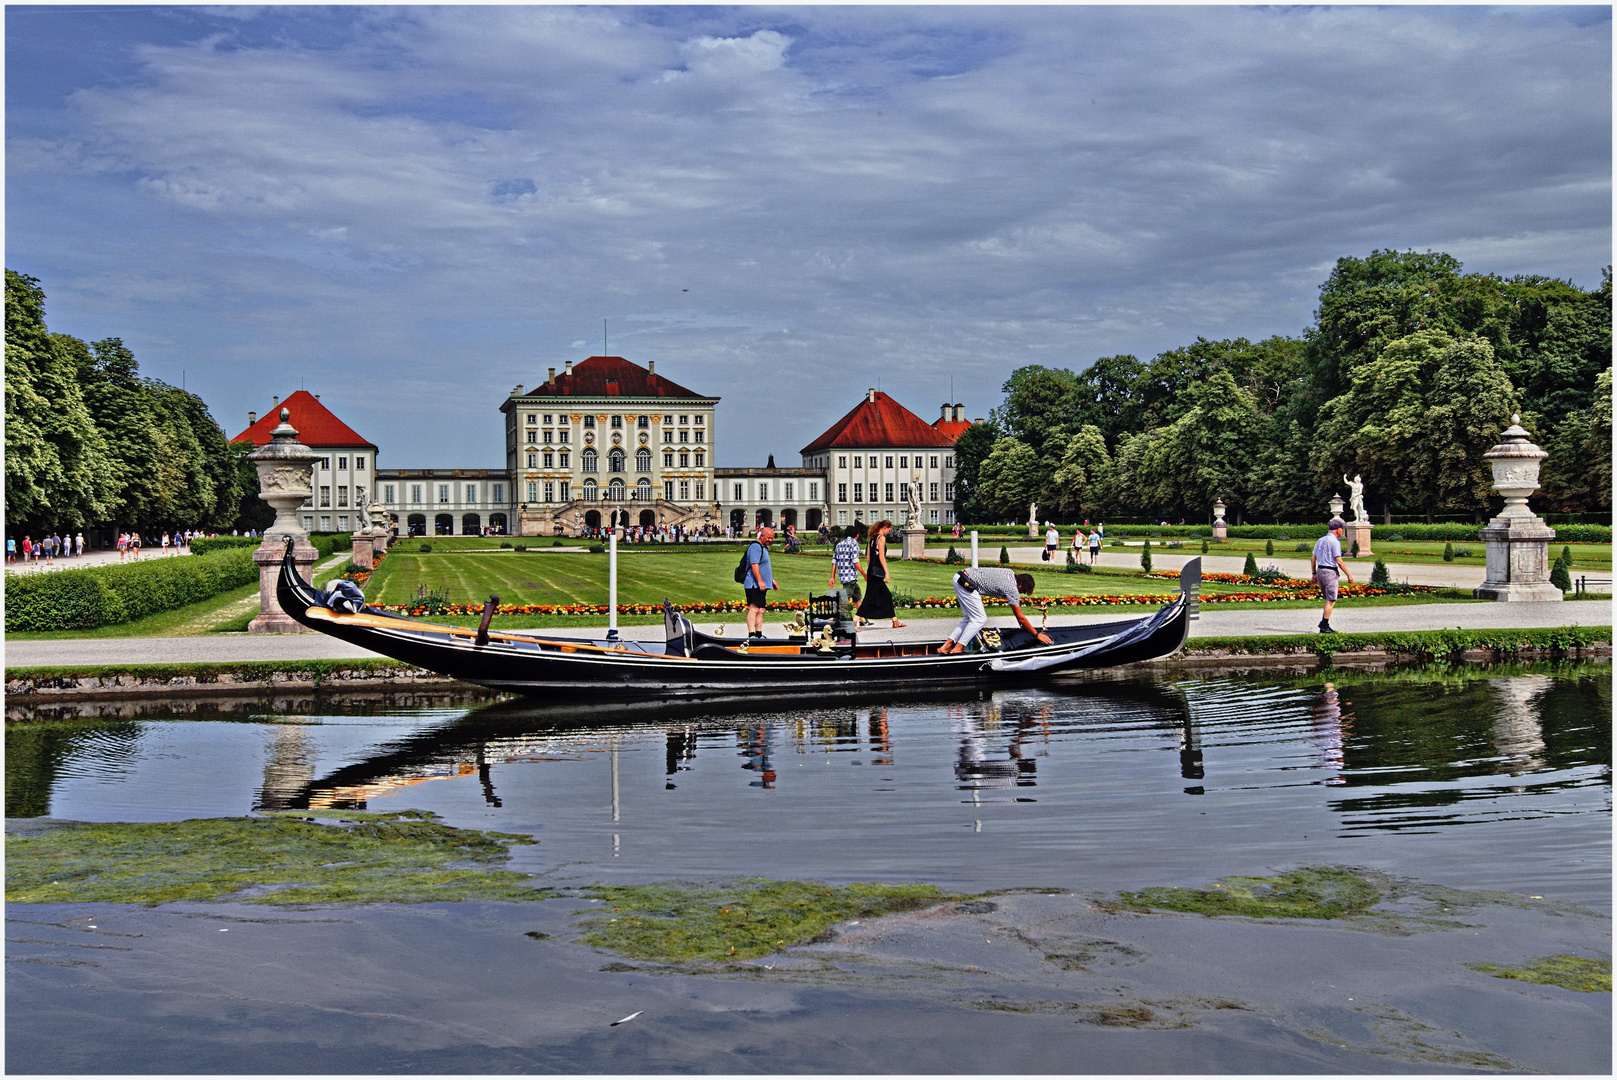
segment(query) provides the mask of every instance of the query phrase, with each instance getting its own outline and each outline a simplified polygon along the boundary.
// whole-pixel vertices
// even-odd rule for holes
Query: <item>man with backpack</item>
[[[746,618],[749,639],[762,637],[767,591],[779,588],[772,575],[768,546],[774,536],[773,528],[764,525],[758,531],[756,539],[749,544],[737,569],[737,581],[744,586],[747,609]]]

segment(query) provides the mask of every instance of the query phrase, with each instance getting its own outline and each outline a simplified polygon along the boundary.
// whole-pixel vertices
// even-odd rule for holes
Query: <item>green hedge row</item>
[[[122,623],[205,600],[228,590],[258,582],[258,570],[251,558],[251,548],[238,548],[183,558],[159,559],[89,568],[9,576],[5,578],[6,632],[80,630]]]
[[[233,535],[197,538],[191,541],[190,554],[197,556],[209,554],[217,551],[244,548],[255,548],[262,543],[263,538]]]

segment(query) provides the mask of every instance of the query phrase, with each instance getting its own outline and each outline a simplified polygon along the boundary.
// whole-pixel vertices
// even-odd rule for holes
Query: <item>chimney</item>
[[[647,367],[648,374],[655,374],[655,360],[648,360]]]
[[[256,423],[257,415],[255,411],[249,411],[248,416],[248,425],[249,427]]]
[[[875,401],[876,390],[872,388],[867,389],[866,401],[872,403]]]
[[[548,367],[548,375],[546,385],[549,386],[553,386],[555,381],[555,373],[556,369],[553,367]]]
[[[571,375],[572,361],[569,360],[565,362],[564,376]]]
[[[942,407],[939,422],[947,422],[950,418],[950,407],[946,402]]]
[[[962,421],[963,413],[963,404],[958,403],[953,406],[953,419],[956,423]]]
[[[272,406],[279,403],[280,400],[278,395],[272,395]]]
[[[317,401],[320,399],[320,395],[317,393],[312,395],[315,400]]]
[[[972,421],[975,424],[981,424],[985,423],[984,419],[978,418]]]
[[[523,392],[523,388],[521,384],[517,384],[510,393],[512,397],[520,396]]]

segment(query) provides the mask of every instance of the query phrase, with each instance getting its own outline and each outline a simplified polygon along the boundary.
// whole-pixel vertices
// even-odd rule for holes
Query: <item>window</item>
[[[552,444],[553,442],[554,431],[551,429],[546,429],[543,433],[543,444]]]
[[[667,425],[673,424],[675,418],[671,415],[664,415],[661,419],[662,424]]]
[[[570,454],[566,451],[562,451],[559,456],[559,467],[563,469],[568,469],[570,466]]]
[[[543,414],[543,423],[548,425],[554,422],[552,418],[553,414]]]
[[[699,501],[705,499],[705,481],[697,481],[696,486],[696,497]]]
[[[503,502],[503,484],[496,483],[492,485],[492,502],[497,503]]]
[[[570,486],[570,481],[560,481],[560,502],[566,502],[571,501]]]
[[[899,483],[899,498],[908,501],[910,489],[909,483]],[[889,494],[889,501],[891,501],[892,496]]]
[[[856,454],[853,458],[853,467],[857,469],[862,467],[862,457]]]
[[[544,468],[553,468],[554,459],[554,455],[548,452],[543,455]],[[530,467],[532,467],[532,463],[530,459]],[[531,460],[532,455],[530,455]]]
[[[533,453],[527,453],[526,460],[527,468],[532,469],[537,467],[537,456]]]
[[[537,491],[538,483],[530,480],[527,484],[527,501],[532,502],[537,502]],[[549,486],[547,483],[546,488],[546,501],[549,502]]]
[[[650,501],[652,497],[652,489],[651,482],[647,479],[643,478],[638,481],[636,490],[635,499],[642,501]]]
[[[929,467],[932,469],[938,469],[938,458],[936,454],[929,457]]]
[[[663,432],[663,442],[666,444],[671,444],[674,440],[674,432],[670,429],[665,429]]]
[[[583,426],[587,429],[593,429],[595,426],[595,416],[592,414],[586,414],[583,418]]]
[[[863,501],[863,485],[856,482],[853,486],[853,503],[859,503]]]
[[[330,486],[323,486],[319,487],[320,497],[319,505],[322,507],[331,507],[331,491]]]
[[[526,418],[526,422],[531,425],[536,423],[536,414],[527,414]],[[546,422],[549,422],[548,417]]]
[[[784,498],[787,502],[794,500],[794,484],[791,482],[784,482]]]
[[[558,442],[562,444],[568,444],[570,441],[570,430],[565,428],[559,430]]]
[[[612,415],[610,418],[610,427],[615,430],[621,430],[623,426],[623,417],[620,415]]]
[[[705,454],[699,450],[695,455],[695,465],[699,468],[704,467],[705,463]]]
[[[617,502],[624,500],[626,488],[622,479],[614,477],[611,481],[608,492],[608,500]]]
[[[640,473],[649,473],[652,469],[652,455],[648,449],[642,448],[636,453],[636,470]]]
[[[945,523],[949,524],[953,524],[955,519],[953,509],[945,509]]]
[[[689,443],[689,431],[682,428],[679,432],[679,443]]]
[[[936,482],[929,485],[929,501],[935,502],[938,501],[939,495],[939,486]]]
[[[674,464],[674,455],[670,452],[665,452],[663,456],[664,458],[664,468],[672,468]]]
[[[441,504],[447,504],[450,500],[450,485],[441,483],[438,487],[438,502]]]
[[[933,524],[937,524],[939,520],[939,512],[936,508],[929,510],[929,521]]]
[[[345,485],[340,485],[337,489],[338,500],[337,507],[348,507],[349,486]]]
[[[592,479],[586,480],[583,486],[583,499],[587,502],[591,502],[596,501],[597,497],[598,489],[596,482]]]
[[[314,527],[314,518],[311,516],[304,516],[302,519],[303,526],[306,531],[313,531]]]
[[[894,467],[893,455],[887,455],[885,459],[885,467],[889,469]]]
[[[690,454],[682,451],[679,455],[679,464],[681,468],[685,468],[689,467]]]
[[[846,526],[848,522],[848,512],[845,510],[838,510],[838,522],[839,526]]]
[[[664,498],[669,501],[673,501],[674,497],[674,481],[664,481]]]
[[[953,468],[953,457],[952,456],[945,456],[944,461],[944,468]]]
[[[337,459],[337,467],[339,471],[346,471],[348,468],[348,458],[345,456],[339,456]]]
[[[701,427],[704,423],[704,415],[696,415],[694,418],[694,424]]]
[[[528,429],[526,433],[526,442],[531,445],[536,444],[538,441],[537,433],[535,429]]]
[[[873,503],[879,500],[877,495],[878,487],[876,483],[873,482],[868,484],[869,501]]]
[[[847,468],[847,457],[844,455],[838,455],[838,468]]]
[[[955,498],[954,491],[955,487],[954,483],[950,482],[945,484],[945,499],[952,502]]]
[[[688,415],[679,415],[679,424],[684,425],[688,423]]]
[[[700,429],[699,429],[694,432],[694,441],[699,444],[704,443],[705,431]]]
[[[637,428],[641,430],[645,430],[649,429],[649,416],[643,415],[637,416]]]
[[[899,468],[908,468],[908,456],[901,456],[899,459]]]
[[[735,501],[739,502],[744,500],[744,488],[742,483],[734,483],[734,493],[733,497]]]
[[[477,486],[474,484],[467,484],[465,494],[465,501],[470,503],[478,501],[477,494]]]
[[[331,531],[332,527],[331,524],[332,519],[328,514],[320,518],[322,531]]]
[[[554,482],[548,481],[544,483],[544,502],[549,503],[554,502]],[[534,485],[530,484],[530,498],[533,486]]]
[[[894,484],[888,482],[885,486],[885,501],[889,503],[894,502]]]
[[[811,481],[809,484],[809,501],[819,501],[818,489],[818,485],[817,481]]]
[[[621,473],[625,471],[625,456],[620,450],[614,449],[609,453],[609,468],[611,473]]]
[[[768,501],[769,497],[768,492],[768,482],[760,482],[758,486],[758,497],[759,501]]]
[[[687,481],[679,481],[679,496],[681,501],[688,501],[690,497],[690,483]]]
[[[395,501],[395,489],[394,485],[384,485],[384,502],[391,504]]]
[[[363,455],[358,455],[355,459],[355,471],[364,471],[366,467],[366,457]]]
[[[581,467],[583,472],[590,473],[598,472],[598,456],[596,452],[593,448],[586,448],[581,455]]]
[[[837,502],[847,502],[847,486],[844,482],[837,485]]]
[[[422,485],[414,483],[411,487],[411,502],[418,504],[422,502]]]

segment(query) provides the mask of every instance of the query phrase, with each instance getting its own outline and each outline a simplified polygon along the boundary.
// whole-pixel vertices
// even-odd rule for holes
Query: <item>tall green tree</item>
[[[1181,394],[1188,407],[1176,421],[1159,429],[1142,463],[1144,473],[1135,484],[1155,513],[1190,520],[1204,520],[1216,499],[1224,499],[1240,524],[1249,505],[1254,466],[1261,449],[1259,438],[1264,426],[1251,395],[1238,386],[1229,370],[1216,370],[1204,384],[1188,386]]]
[[[1548,455],[1541,468],[1541,491],[1533,498],[1533,505],[1543,510],[1567,513],[1612,512],[1612,372],[1609,368],[1597,375],[1595,389],[1584,409],[1571,414],[1542,441]]]
[[[6,269],[5,415],[6,423],[6,507],[8,528],[23,532],[57,528],[80,528],[103,519],[115,501],[116,476],[101,433],[96,429],[79,388],[74,361],[58,350],[45,325],[44,293],[37,279]]]
[[[1032,448],[1018,439],[1007,437],[996,441],[992,451],[982,465],[977,482],[976,498],[985,511],[996,519],[1024,520],[1027,516],[1029,504],[1037,500],[1040,493],[1040,474],[1038,458]]]
[[[993,411],[992,417],[1000,430],[1031,448],[1035,455],[1042,455],[1049,440],[1075,432],[1075,406],[1078,381],[1071,371],[1030,365],[1015,370],[1001,387],[1005,397],[1002,405]]]
[[[1061,512],[1075,516],[1087,513],[1091,516],[1098,514],[1112,463],[1104,437],[1099,427],[1093,424],[1085,424],[1067,442],[1046,497],[1049,503]]]
[[[954,446],[955,468],[955,504],[956,520],[962,522],[978,522],[987,520],[987,512],[977,500],[977,485],[982,464],[987,459],[999,437],[999,430],[993,422],[971,424],[957,439]]]

